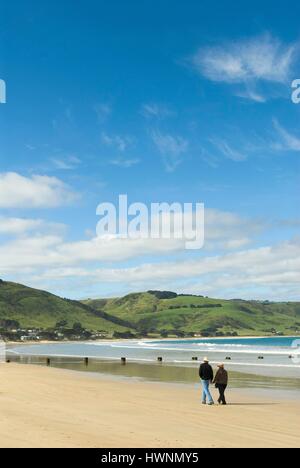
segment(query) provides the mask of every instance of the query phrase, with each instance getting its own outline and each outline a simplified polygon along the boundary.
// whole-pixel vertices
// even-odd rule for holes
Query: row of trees
[[[71,338],[90,339],[93,335],[95,333],[84,328],[80,322],[76,322],[70,327],[67,320],[59,320],[52,329],[51,328],[37,331],[41,339],[56,340],[60,338],[73,339]],[[128,339],[132,338],[145,337],[150,334],[159,334],[163,339],[171,335],[179,338],[192,337],[196,334],[193,332],[184,332],[180,330],[170,329],[166,329],[158,330],[144,323],[135,333],[129,330],[121,331],[116,331],[112,334],[114,338]],[[15,320],[3,319],[0,322],[0,331],[2,335],[8,339],[19,339],[24,333],[24,329],[22,329],[19,322]],[[224,336],[225,334],[219,331],[217,326],[212,326],[201,330],[197,333],[205,337],[218,336]],[[231,333],[226,333],[227,336],[237,336],[236,331]],[[12,330],[17,330],[17,332],[12,333]]]

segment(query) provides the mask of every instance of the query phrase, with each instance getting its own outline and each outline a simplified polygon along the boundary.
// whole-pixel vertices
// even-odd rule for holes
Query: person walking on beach
[[[226,405],[225,392],[226,389],[228,384],[228,374],[224,367],[224,364],[219,364],[218,366],[218,370],[214,379],[213,383],[215,383],[215,387],[219,390],[219,395],[218,403],[221,404]]]
[[[203,358],[203,362],[200,366],[199,371],[199,375],[202,382],[202,387],[203,391],[202,396],[202,404],[206,404],[207,399],[209,405],[214,405],[214,402],[209,389],[209,385],[213,382],[214,375],[213,374],[213,370],[209,362],[208,358]]]

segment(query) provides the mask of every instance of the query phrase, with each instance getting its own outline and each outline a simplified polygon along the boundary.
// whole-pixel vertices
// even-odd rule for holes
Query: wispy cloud
[[[110,162],[110,164],[120,167],[127,168],[129,168],[136,165],[140,163],[140,159],[136,158],[129,159],[123,158],[118,158],[116,159],[112,159]]]
[[[260,93],[252,87],[246,85],[246,88],[243,90],[239,90],[235,92],[235,95],[238,97],[251,100],[256,102],[259,103],[264,103],[268,100],[267,99],[262,93]]]
[[[300,138],[288,132],[286,129],[281,126],[277,119],[273,119],[273,124],[280,138],[280,143],[276,143],[272,146],[278,150],[299,152],[300,150]]]
[[[151,118],[162,119],[174,116],[176,113],[166,105],[157,103],[146,103],[142,105],[141,112],[142,115],[147,118]]]
[[[234,148],[226,141],[222,139],[210,139],[211,144],[212,144],[225,156],[233,161],[237,162],[241,162],[246,160],[247,158],[247,154],[241,151]]]
[[[260,81],[264,82],[282,84],[287,82],[290,77],[297,49],[296,44],[284,44],[279,39],[272,37],[269,33],[264,35],[240,41],[230,42],[222,46],[203,47],[192,58],[192,63],[197,72],[208,79],[215,82],[222,82],[230,84],[244,84],[245,88],[241,96],[260,102],[262,102],[265,98],[255,90],[255,84]]]
[[[185,139],[180,136],[176,135],[164,134],[158,131],[154,131],[152,134],[152,139],[162,156],[167,172],[173,172],[182,161],[183,156],[187,151],[189,146],[189,142]]]
[[[65,158],[52,158],[51,160],[54,165],[56,169],[63,170],[73,170],[77,168],[81,163],[81,160],[75,156],[69,156]]]
[[[209,166],[214,169],[218,168],[219,167],[220,159],[214,152],[210,151],[206,148],[205,147],[201,147],[200,150],[200,156],[203,161]]]
[[[94,110],[96,113],[99,123],[103,123],[105,121],[111,116],[112,112],[112,107],[110,104],[102,102],[103,103],[98,103],[94,106]]]
[[[109,147],[111,147],[121,152],[123,152],[126,150],[133,144],[134,140],[133,138],[126,135],[125,136],[115,135],[110,135],[102,131],[101,138],[102,143]]]
[[[34,151],[36,148],[34,145],[30,144],[25,144],[25,148],[30,151]]]

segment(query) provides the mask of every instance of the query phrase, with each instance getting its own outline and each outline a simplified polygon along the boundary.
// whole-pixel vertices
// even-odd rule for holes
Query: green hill
[[[5,328],[5,323],[10,320],[17,321],[21,327],[46,329],[54,327],[58,321],[67,321],[66,326],[72,327],[74,323],[79,323],[85,328],[91,330],[108,331],[106,332],[119,331],[121,332],[132,328],[129,323],[119,318],[111,316],[103,311],[95,310],[91,307],[80,302],[61,298],[47,292],[27,287],[20,284],[13,283],[0,280],[0,322]]]
[[[292,302],[281,302],[283,303],[238,300],[223,300],[191,295],[179,295],[169,292],[150,291],[146,293],[130,294],[122,298],[110,299],[88,300],[84,302],[96,309],[101,310],[128,321],[141,332],[170,334],[174,333],[185,334],[219,335],[236,333],[240,335],[254,335],[261,334],[265,335],[277,333],[294,334],[300,329],[300,303]]]
[[[145,335],[151,333],[158,333],[164,336],[175,334],[180,336],[198,334],[206,336],[223,334],[254,335],[261,334],[265,335],[277,333],[288,334],[294,334],[300,331],[300,303],[294,302],[284,302],[280,303],[238,300],[226,300],[214,299],[201,296],[179,295],[173,292],[163,291],[151,291],[144,293],[134,293],[121,298],[105,299],[92,299],[81,302],[58,297],[45,291],[38,290],[14,283],[0,280],[0,328],[4,329],[9,321],[17,321],[22,328],[29,328],[50,329],[55,327],[58,322],[65,321],[65,328],[72,328],[75,323],[79,323],[87,330],[121,333],[130,332],[136,335]]]

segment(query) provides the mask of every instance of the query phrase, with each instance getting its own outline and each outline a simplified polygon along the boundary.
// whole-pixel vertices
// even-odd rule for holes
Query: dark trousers
[[[223,384],[217,384],[217,387],[219,391],[220,396],[218,402],[226,405],[225,392],[225,391],[227,387],[227,385]]]

